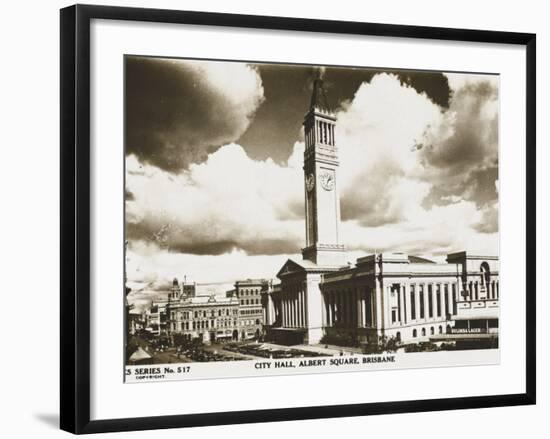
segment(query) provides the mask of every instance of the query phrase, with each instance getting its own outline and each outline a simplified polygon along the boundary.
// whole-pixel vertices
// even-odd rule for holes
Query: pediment
[[[295,273],[303,272],[305,271],[305,267],[300,264],[292,259],[288,259],[282,267],[277,274],[277,277],[283,276]]]

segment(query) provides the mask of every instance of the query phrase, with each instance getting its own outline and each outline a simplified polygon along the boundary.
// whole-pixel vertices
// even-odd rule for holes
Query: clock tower
[[[302,251],[303,258],[322,266],[341,266],[346,264],[345,246],[340,243],[339,231],[340,215],[340,204],[338,191],[339,183],[337,172],[339,164],[335,136],[336,117],[329,107],[322,79],[318,77],[314,83],[310,107],[303,122],[305,137],[304,168],[305,186],[306,234],[306,246]]]

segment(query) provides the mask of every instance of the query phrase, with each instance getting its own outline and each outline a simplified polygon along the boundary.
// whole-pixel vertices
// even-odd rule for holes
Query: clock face
[[[321,185],[325,190],[330,191],[334,189],[334,179],[333,175],[327,172],[323,172],[325,173],[321,174],[320,179]]]
[[[312,190],[314,188],[315,182],[315,178],[313,174],[309,174],[306,178],[306,188],[308,192]]]

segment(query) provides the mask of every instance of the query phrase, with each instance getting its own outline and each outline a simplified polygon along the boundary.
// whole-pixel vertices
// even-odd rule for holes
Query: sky
[[[337,117],[336,136],[340,162],[338,173],[342,216],[340,231],[350,261],[368,253],[398,251],[444,261],[446,253],[464,250],[489,255],[498,255],[498,142],[499,76],[491,75],[397,70],[170,59],[127,56],[125,63],[126,238],[127,242],[126,267],[131,301],[139,308],[164,295],[175,277],[199,283],[199,294],[223,294],[239,278],[273,278],[289,257],[301,259],[300,250],[305,244],[303,153],[304,143],[302,123],[309,104],[314,78],[322,75],[329,102]]]

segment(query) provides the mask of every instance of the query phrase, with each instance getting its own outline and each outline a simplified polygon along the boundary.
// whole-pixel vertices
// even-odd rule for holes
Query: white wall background
[[[0,31],[0,87],[1,143],[0,176],[1,236],[0,243],[2,310],[0,345],[0,401],[2,405],[2,430],[6,437],[58,437],[66,434],[57,430],[58,414],[58,364],[59,210],[58,179],[59,29],[58,9],[71,3],[56,0],[47,2],[31,1],[6,3],[2,8]],[[538,54],[538,271],[541,275],[545,268],[542,249],[550,245],[549,234],[544,231],[545,209],[544,200],[550,186],[550,177],[543,175],[550,155],[541,148],[548,140],[548,128],[542,123],[550,118],[550,90],[544,79],[549,73],[550,28],[544,2],[529,0],[514,2],[462,0],[458,2],[396,0],[381,2],[286,0],[263,2],[241,0],[133,1],[90,1],[88,3],[318,18],[531,32],[537,33]],[[542,415],[550,410],[549,381],[542,372],[548,356],[548,324],[543,321],[545,284],[538,280],[539,357],[538,366],[538,406],[520,407],[277,423],[149,432],[125,433],[130,437],[181,437],[183,433],[189,438],[240,437],[350,437],[378,436],[415,438],[512,437],[545,429]]]

